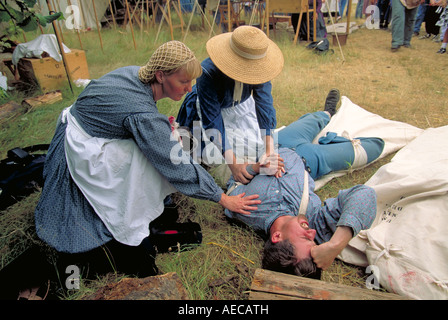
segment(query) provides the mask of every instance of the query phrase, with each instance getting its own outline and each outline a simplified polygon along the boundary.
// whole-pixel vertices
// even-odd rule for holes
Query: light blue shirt
[[[258,209],[247,215],[239,214],[225,209],[226,216],[243,222],[254,230],[268,236],[274,220],[284,215],[297,216],[303,193],[305,168],[302,159],[293,151],[282,147],[278,153],[284,159],[286,171],[281,178],[259,174],[254,177],[248,185],[239,185],[230,195],[245,193],[247,195],[258,194],[262,204],[257,205]],[[358,185],[346,190],[341,190],[336,198],[327,199],[322,205],[320,198],[314,193],[315,183],[309,176],[309,201],[306,213],[311,228],[316,229],[317,233],[315,239],[317,243],[328,242],[338,226],[347,226],[352,228],[354,236],[361,230],[366,229],[372,224],[376,214],[376,195],[372,188],[364,185]],[[234,180],[230,179],[229,186],[233,184]]]

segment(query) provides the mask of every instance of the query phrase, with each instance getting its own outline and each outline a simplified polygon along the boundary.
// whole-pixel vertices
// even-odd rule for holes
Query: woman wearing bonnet
[[[248,159],[256,161],[264,156],[270,156],[278,171],[277,175],[281,175],[282,160],[274,153],[274,142],[271,135],[276,126],[276,112],[273,105],[272,88],[271,82],[282,70],[284,63],[283,54],[276,44],[267,37],[264,32],[253,26],[241,26],[230,32],[221,34],[212,38],[207,42],[206,47],[209,57],[202,62],[203,73],[197,80],[191,92],[187,94],[178,114],[177,121],[181,126],[190,128],[195,138],[198,129],[204,133],[199,137],[202,144],[200,152],[200,160],[206,164],[218,164],[214,160],[208,161],[213,154],[208,148],[212,143],[222,155],[220,160],[225,159],[235,180],[245,184],[253,178],[246,170]],[[245,140],[255,139],[262,150],[255,146],[255,152],[251,152],[248,147],[242,154],[237,154],[235,146],[243,144]]]
[[[249,213],[259,201],[255,197],[227,196],[208,173],[185,154],[172,154],[171,150],[178,149],[178,141],[171,138],[171,127],[168,117],[158,112],[156,102],[166,97],[179,102],[191,88],[192,81],[202,73],[200,64],[191,50],[179,41],[171,41],[159,46],[144,67],[132,66],[122,67],[90,82],[77,99],[74,104],[62,112],[48,152],[44,173],[45,182],[40,199],[35,211],[36,230],[39,237],[60,253],[59,267],[63,270],[70,264],[87,264],[90,269],[110,267],[110,261],[114,263],[113,270],[140,276],[147,276],[156,273],[152,244],[148,241],[149,223],[161,215],[164,209],[164,200],[169,194],[178,191],[185,195],[220,203],[223,207],[243,213]]]

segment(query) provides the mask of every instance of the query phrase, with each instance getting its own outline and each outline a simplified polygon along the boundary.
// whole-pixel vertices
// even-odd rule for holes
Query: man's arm
[[[312,248],[311,254],[317,266],[323,269],[328,268],[340,252],[347,246],[348,242],[362,230],[368,229],[374,221],[376,214],[376,192],[371,188],[364,185],[359,185],[339,192],[338,198],[326,199],[327,206],[331,206],[329,201],[333,199],[333,203],[337,203],[339,208],[337,211],[341,212],[341,216],[339,217],[335,231],[328,241]]]
[[[351,228],[346,226],[339,226],[336,230],[332,237],[329,241],[317,246],[313,247],[311,250],[311,255],[314,261],[318,267],[324,270],[330,266],[334,260],[339,254],[347,245],[353,236],[353,232]]]

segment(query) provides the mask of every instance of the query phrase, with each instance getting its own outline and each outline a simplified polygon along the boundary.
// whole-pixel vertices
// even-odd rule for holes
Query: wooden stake
[[[76,29],[75,27],[77,34],[80,45],[82,51],[83,49],[83,47],[80,36],[79,29]],[[71,0],[68,0],[69,7],[70,6],[72,6]]]
[[[64,42],[65,42],[63,35],[62,28],[61,29],[60,24],[59,20],[56,24],[57,27],[60,33],[60,35],[63,43]],[[53,6],[56,11],[56,5],[55,7],[54,3],[53,1]],[[61,11],[60,8],[59,11]],[[51,16],[51,13],[50,14]]]
[[[135,50],[137,50],[137,49],[134,33],[132,21],[130,14],[129,5],[127,0],[125,0],[126,7],[128,18],[129,16],[129,22],[131,30],[134,46]]]
[[[151,1],[152,14],[151,25],[155,27],[156,23],[156,15],[159,8],[158,4],[157,2],[155,6],[154,3],[152,0]]]
[[[58,32],[56,23],[53,19],[52,23],[53,27],[56,37],[61,54],[63,62],[67,77],[68,81],[72,94],[74,93],[73,90],[71,81],[71,77],[65,53],[62,42],[61,41],[60,36]],[[49,12],[53,11],[50,3],[49,1],[51,0],[46,0]]]
[[[317,6],[316,0],[313,0],[313,41],[316,41],[316,25],[318,17],[317,18],[317,13],[316,4]]]
[[[173,31],[171,20],[171,17],[167,15],[167,14],[163,8],[158,4],[158,6],[160,6],[163,17],[160,22],[157,34],[154,43],[157,41],[161,28],[164,19],[166,20],[170,27],[171,32],[171,36],[172,40],[174,40]],[[170,0],[167,0],[167,2],[165,6],[165,8],[170,5]],[[169,6],[168,8],[168,13],[169,11]]]
[[[95,1],[93,0],[92,1],[92,3],[95,17],[96,21],[97,29],[100,41],[100,45],[103,53],[104,53],[103,45],[100,29],[100,25],[98,19],[95,5]]]
[[[116,22],[113,11],[112,5],[110,0],[109,1],[109,5],[112,17],[114,28],[116,31]]]
[[[269,16],[270,11],[269,4],[270,0],[267,0],[266,3],[265,13],[266,25],[266,30],[267,28],[266,32],[268,39],[269,37],[269,27],[270,29]],[[300,17],[299,20],[301,20]]]
[[[348,1],[348,5],[347,22],[347,27],[346,29],[347,39],[350,32],[350,27],[351,5],[351,1]],[[343,13],[342,14],[343,16]]]
[[[162,13],[162,17],[161,20],[159,24],[158,30],[155,38],[154,45],[157,42],[159,34],[160,33],[163,21],[165,18],[165,13],[163,9],[160,5],[158,2],[156,6],[157,10],[159,9],[159,6]],[[154,13],[153,14],[154,16]]]
[[[228,32],[230,32],[232,31],[233,23],[233,18],[231,12],[231,5],[230,0],[228,0],[227,3],[227,8],[228,14],[227,12],[228,16],[227,18],[228,20]]]
[[[219,9],[220,2],[218,0],[218,4],[217,4],[215,13],[213,18],[212,25],[212,26],[209,33],[209,38],[211,37],[212,31],[214,34],[214,25],[216,21],[216,17]],[[219,25],[218,28],[219,30]]]
[[[167,5],[166,5],[168,13],[168,18],[167,22],[168,22],[170,28],[171,38],[173,41],[174,39],[173,29],[171,15],[170,4],[170,0],[167,0]]]
[[[87,30],[87,21],[85,17],[85,14],[83,9],[82,2],[81,0],[77,0],[77,1],[79,5],[82,16],[83,21],[82,19],[81,28],[84,24],[86,28]]]
[[[194,3],[192,11],[190,18],[185,34],[183,38],[183,42],[185,42],[186,37],[188,33],[192,20],[196,9],[197,3],[198,3],[197,0],[195,0]]]
[[[149,0],[146,0],[146,10],[147,24],[147,28],[149,32],[150,23],[149,14]]]
[[[332,17],[330,8],[328,4],[328,2],[325,2],[326,5],[329,13],[329,17],[332,25],[334,29],[334,31],[338,45],[339,48],[342,56],[342,63],[346,62],[345,61],[345,58],[342,49],[339,39],[338,34],[336,30],[336,28],[334,28],[334,24],[333,17]]]

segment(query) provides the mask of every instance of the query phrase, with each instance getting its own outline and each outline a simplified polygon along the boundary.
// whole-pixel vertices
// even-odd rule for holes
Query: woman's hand
[[[232,173],[234,180],[241,183],[246,184],[250,182],[250,181],[253,177],[254,176],[248,173],[246,168],[248,164],[246,163],[240,164],[234,163],[232,164],[228,164],[229,167]]]
[[[245,197],[245,193],[233,196],[228,196],[223,193],[219,202],[223,207],[233,212],[249,215],[251,211],[258,209],[255,205],[262,203],[260,200],[254,200],[260,196],[256,195],[252,195]]]

